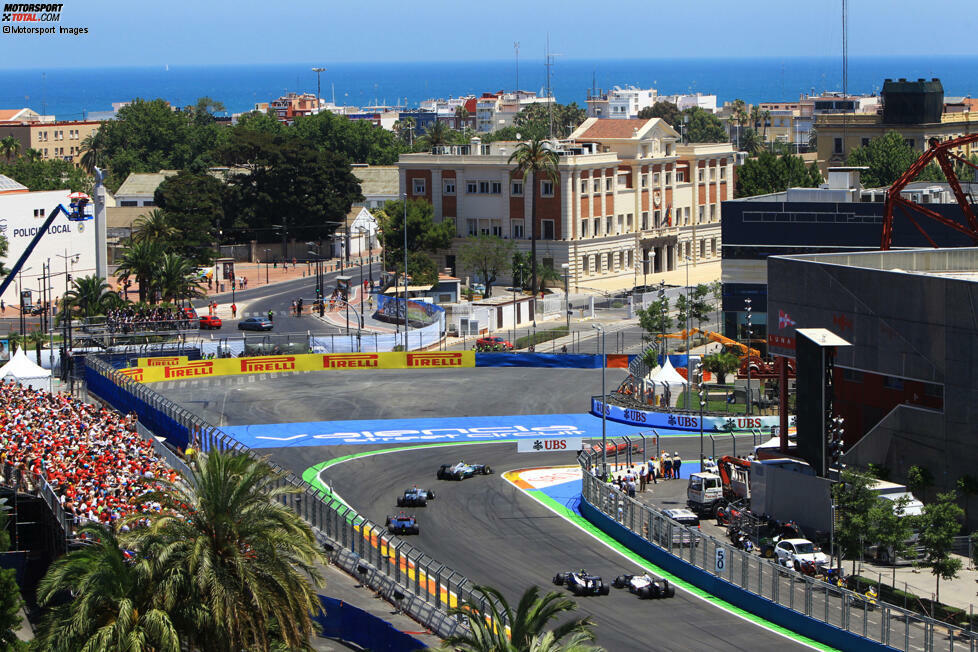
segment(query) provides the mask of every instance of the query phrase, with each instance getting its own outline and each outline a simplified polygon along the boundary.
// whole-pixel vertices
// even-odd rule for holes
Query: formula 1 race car
[[[604,584],[602,578],[599,576],[588,574],[583,568],[579,571],[558,572],[553,579],[553,584],[565,586],[576,596],[599,595],[608,595],[610,592],[610,587]]]
[[[415,487],[404,491],[403,495],[397,498],[397,507],[422,507],[426,506],[427,501],[435,498],[434,492],[429,490],[421,489]]]
[[[477,465],[469,465],[461,461],[455,465],[445,464],[441,465],[437,472],[437,478],[441,480],[460,480],[471,477],[475,475],[486,475],[494,473],[490,466],[481,464]]]
[[[611,584],[616,588],[626,588],[632,593],[643,599],[672,598],[675,593],[675,589],[667,580],[654,578],[648,574],[638,575],[625,574],[617,576]]]
[[[386,520],[385,526],[390,533],[399,535],[412,534],[419,534],[419,527],[416,518],[412,515],[408,515],[402,512],[395,516],[388,516]]]

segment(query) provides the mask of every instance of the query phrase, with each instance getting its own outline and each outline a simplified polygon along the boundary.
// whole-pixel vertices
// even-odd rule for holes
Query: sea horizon
[[[55,114],[59,120],[82,120],[91,112],[110,111],[112,102],[162,98],[179,107],[194,103],[198,97],[207,96],[222,102],[230,114],[251,110],[256,103],[268,102],[287,92],[317,92],[313,63],[213,64],[173,64],[122,66],[0,69],[0,108],[29,107],[45,115]],[[557,102],[584,105],[591,88],[607,90],[616,86],[655,87],[661,95],[698,92],[717,95],[718,105],[739,98],[751,103],[795,100],[802,94],[842,90],[840,57],[684,57],[629,59],[558,59],[552,67],[551,84]],[[516,60],[485,61],[359,62],[325,63],[320,96],[342,105],[399,104],[416,107],[421,101],[515,89]],[[849,67],[849,93],[879,93],[885,78],[941,78],[947,96],[972,96],[978,93],[978,80],[973,75],[978,56],[850,56]],[[519,64],[519,85],[522,90],[541,92],[547,83],[543,62],[523,57]]]

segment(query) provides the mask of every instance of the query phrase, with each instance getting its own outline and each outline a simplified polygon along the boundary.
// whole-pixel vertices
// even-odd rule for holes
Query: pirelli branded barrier
[[[383,369],[451,368],[475,367],[475,353],[471,351],[438,351],[434,352],[402,352],[307,354],[232,358],[192,361],[184,360],[173,364],[161,364],[159,360],[170,360],[174,358],[150,358],[155,364],[119,370],[123,374],[136,381],[144,383],[215,376],[303,371]]]

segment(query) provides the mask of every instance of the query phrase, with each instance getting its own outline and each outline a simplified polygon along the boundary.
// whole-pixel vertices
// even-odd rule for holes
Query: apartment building
[[[280,122],[291,125],[297,117],[315,114],[320,110],[321,102],[314,94],[308,93],[298,94],[291,92],[268,103],[268,110],[273,113]]]
[[[21,154],[30,149],[39,151],[43,160],[61,159],[77,165],[80,161],[83,151],[81,144],[85,139],[99,129],[101,121],[60,121],[44,122],[30,121],[21,123],[9,122],[0,123],[0,139],[10,136],[15,137],[21,144]]]
[[[514,92],[499,91],[494,93],[483,93],[482,97],[476,98],[475,131],[482,133],[488,133],[512,125],[517,114],[532,104],[539,103],[547,104],[555,101],[553,97],[539,96],[534,92],[518,90]]]
[[[634,86],[621,87],[615,86],[614,88],[606,91],[599,89],[588,93],[587,100],[587,117],[615,119],[637,119],[639,111],[645,108],[650,108],[656,103],[658,96],[656,89],[641,89]]]
[[[440,254],[439,267],[450,267],[455,275],[472,274],[472,270],[457,269],[456,258],[458,247],[468,235],[487,234],[513,240],[520,251],[530,251],[531,197],[536,207],[537,259],[556,268],[567,262],[574,286],[612,289],[654,282],[649,276],[682,268],[688,256],[690,265],[720,260],[720,202],[732,197],[734,152],[730,144],[679,144],[680,135],[661,119],[627,120],[589,118],[566,140],[553,144],[559,158],[559,178],[556,184],[548,179],[526,179],[512,176],[509,160],[518,143],[507,140],[484,145],[476,137],[470,145],[445,148],[439,154],[419,153],[401,155],[398,165],[400,191],[412,198],[422,198],[432,203],[436,221],[453,220],[457,237],[451,250]]]

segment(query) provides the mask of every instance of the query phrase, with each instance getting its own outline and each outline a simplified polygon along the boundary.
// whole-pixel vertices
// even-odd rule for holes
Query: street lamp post
[[[705,392],[703,384],[703,367],[702,363],[698,363],[696,367],[696,371],[698,382],[699,405],[700,409],[699,417],[700,441],[700,473],[705,472],[703,459],[704,455],[704,425],[703,421],[704,415],[704,410],[706,402],[705,397]]]
[[[570,330],[570,320],[571,314],[569,306],[569,280],[570,272],[568,263],[564,263],[561,265],[563,272],[565,299],[565,305],[566,329],[569,336]]]
[[[318,114],[320,110],[321,106],[321,93],[320,76],[322,72],[326,71],[326,67],[313,67],[311,71],[316,72],[317,76],[317,98],[316,113]]]
[[[685,321],[686,347],[687,391],[685,392],[686,398],[686,409],[689,410],[690,406],[690,378],[691,374],[690,361],[690,328],[691,306],[689,276],[689,265],[691,261],[691,256],[685,255],[686,271],[686,298]]]
[[[270,249],[265,247],[264,252],[266,256],[266,286],[269,282],[270,250]]]
[[[22,267],[18,273],[18,278],[19,310],[20,316],[19,320],[20,334],[24,335],[26,327],[26,320],[24,314],[24,310],[23,277],[23,273],[33,268],[29,267]]]
[[[747,362],[746,409],[745,413],[748,417],[751,413],[751,382],[750,375],[751,365],[750,352],[752,340],[752,309],[751,305],[752,301],[750,298],[745,298],[746,326],[747,354],[746,352]]]
[[[408,241],[407,232],[407,203],[408,197],[406,191],[403,195],[404,199],[403,208],[403,244],[404,250],[403,254],[404,276],[404,350],[409,351],[409,338],[408,340],[409,324],[408,295],[408,252],[407,245]]]
[[[69,259],[73,265],[78,259],[80,255],[79,253],[68,254],[67,249],[65,249],[65,254],[56,256],[63,259],[65,264],[65,294],[63,298],[65,317],[65,344],[70,350],[71,344],[71,317],[67,302],[67,295],[69,291],[71,277],[69,269]]]
[[[606,390],[606,371],[607,365],[605,337],[605,330],[603,326],[599,324],[593,324],[590,326],[601,334],[602,344],[602,398],[601,402],[602,412],[602,480],[606,481],[608,474],[607,460],[606,425],[606,420],[607,408],[606,403],[607,399]]]

